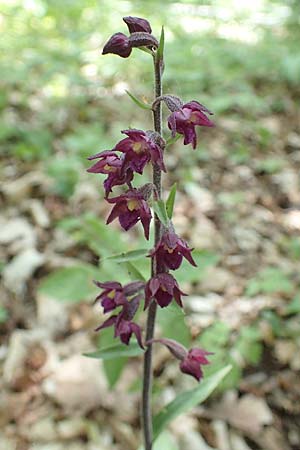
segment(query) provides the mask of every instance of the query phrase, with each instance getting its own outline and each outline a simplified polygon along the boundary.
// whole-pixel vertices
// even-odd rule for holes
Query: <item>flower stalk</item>
[[[145,450],[151,450],[152,448],[153,437],[151,403],[152,381],[152,343],[150,343],[147,348],[144,357],[143,385],[142,404],[142,418],[144,434],[144,440]],[[154,71],[155,89],[154,87],[155,98],[162,96],[162,66],[161,61],[155,54],[153,57],[154,67]],[[155,324],[157,305],[153,299],[149,307],[146,328],[146,342],[150,341],[154,335]],[[157,163],[153,163],[153,181],[158,199],[161,198],[161,178],[162,172]],[[161,105],[160,103],[154,111],[153,109],[153,116],[154,130],[161,135],[162,133],[162,114]],[[155,247],[158,243],[161,236],[161,223],[157,215],[155,213],[154,220],[154,237]],[[160,266],[158,258],[152,258],[151,276],[154,277],[159,273],[163,271],[163,267]]]

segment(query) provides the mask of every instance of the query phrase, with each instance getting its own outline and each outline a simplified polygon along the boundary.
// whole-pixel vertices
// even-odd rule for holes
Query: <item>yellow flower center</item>
[[[170,248],[165,244],[164,245],[164,250],[171,254],[172,253],[174,252],[174,249]]]
[[[197,122],[198,118],[196,113],[194,112],[193,112],[190,117],[190,120],[188,120],[192,123],[193,123]]]
[[[135,142],[132,146],[133,151],[137,153],[139,153],[143,150],[142,146],[142,143],[140,142]]]
[[[112,299],[115,297],[116,292],[117,291],[113,290],[107,294],[107,298],[108,296],[111,300]]]
[[[128,200],[127,205],[128,210],[131,211],[132,211],[138,208],[139,204],[138,200],[132,199],[133,200]]]
[[[118,168],[110,166],[107,164],[102,168],[105,170],[109,172],[115,172],[117,169]]]

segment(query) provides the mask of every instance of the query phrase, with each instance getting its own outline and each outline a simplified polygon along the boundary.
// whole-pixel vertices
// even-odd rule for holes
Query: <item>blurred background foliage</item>
[[[197,151],[175,144],[171,153],[166,156],[170,171],[164,182],[168,190],[175,180],[179,182],[179,200],[185,202],[183,195],[199,196],[196,167],[205,166],[205,177],[217,184],[223,170],[247,165],[256,176],[280,174],[288,163],[284,154],[278,151],[276,137],[264,119],[276,117],[282,124],[281,130],[297,131],[299,116],[296,105],[300,97],[300,69],[299,30],[300,4],[298,0],[255,0],[251,1],[225,0],[148,1],[98,0],[1,0],[0,71],[1,75],[0,178],[14,180],[37,167],[50,181],[48,195],[71,207],[61,214],[54,215],[54,229],[62,230],[76,242],[78,265],[49,274],[42,273],[41,291],[65,301],[78,301],[93,297],[95,291],[90,281],[100,275],[108,280],[117,269],[120,282],[126,282],[130,271],[137,275],[135,265],[116,266],[116,262],[104,258],[98,269],[98,259],[117,253],[145,246],[141,235],[128,235],[107,227],[97,217],[99,210],[91,211],[71,203],[80,183],[94,177],[85,173],[87,156],[112,147],[121,138],[120,131],[129,127],[151,128],[151,114],[138,110],[125,93],[125,88],[144,101],[152,101],[152,74],[150,56],[136,49],[128,61],[111,55],[101,57],[101,49],[109,36],[117,31],[128,32],[121,18],[128,15],[147,17],[157,37],[163,24],[166,31],[166,70],[164,75],[165,91],[180,96],[186,101],[196,98],[215,113],[216,130],[202,131]],[[259,363],[263,350],[261,332],[255,320],[232,335],[226,323],[221,321],[209,326],[199,339],[201,344],[216,353],[215,362],[207,370],[215,370],[229,362],[235,364],[227,388],[236,385],[241,375],[241,368]],[[269,311],[262,317],[270,326],[275,336],[294,336],[287,320],[300,311],[298,292],[299,282],[287,269],[280,267],[265,267],[258,275],[253,267],[250,271],[241,275],[246,280],[243,293],[250,298],[259,294],[281,295],[290,301],[283,318]],[[215,190],[219,220],[231,226],[239,222],[239,209],[247,200],[247,190],[242,185],[226,191],[221,187]],[[222,249],[204,249],[199,245],[196,254],[200,264],[197,270],[184,266],[178,276],[181,283],[194,284],[204,277],[207,269],[217,266],[222,256]],[[189,344],[191,336],[185,327],[173,327],[174,321],[181,323],[180,312],[172,310],[160,319],[167,336],[176,337]],[[291,261],[299,261],[300,251],[299,237],[281,233],[277,243],[281,253]],[[213,140],[219,146],[224,163],[216,173],[209,142]],[[107,371],[112,385],[116,382],[116,366],[112,371],[108,364]],[[146,275],[149,261],[138,261],[139,271]],[[94,180],[100,195],[93,202],[103,202],[99,178]],[[7,321],[8,313],[4,307],[0,312],[0,322]],[[103,342],[109,343],[112,339],[104,333]]]

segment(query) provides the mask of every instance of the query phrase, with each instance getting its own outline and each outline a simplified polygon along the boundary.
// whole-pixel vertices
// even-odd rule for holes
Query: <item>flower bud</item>
[[[119,55],[121,57],[125,58],[129,57],[130,54],[132,50],[131,45],[127,36],[122,33],[119,32],[114,34],[105,45],[102,52],[103,55],[106,54],[110,53]]]
[[[136,17],[128,16],[129,17],[124,17],[123,20],[127,25],[130,33],[141,32],[151,33],[152,31],[151,27],[149,23],[146,19]]]
[[[142,46],[158,48],[158,42],[155,37],[150,34],[151,33],[139,32],[135,32],[130,35],[129,40],[131,47],[142,47]]]
[[[173,95],[167,94],[166,94],[155,99],[155,100],[152,105],[152,109],[155,110],[158,104],[163,101],[171,112],[173,112],[179,110],[183,105],[183,104],[182,100],[178,97]]]

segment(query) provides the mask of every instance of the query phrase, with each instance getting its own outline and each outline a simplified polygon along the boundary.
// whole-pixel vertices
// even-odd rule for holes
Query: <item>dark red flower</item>
[[[96,297],[95,301],[101,300],[101,304],[104,309],[104,313],[109,312],[113,310],[119,306],[126,304],[128,298],[134,295],[144,287],[144,283],[139,281],[133,282],[128,284],[123,287],[119,282],[113,281],[106,282],[102,283],[97,281],[94,281],[97,287],[103,289],[103,292]]]
[[[191,255],[192,249],[188,247],[187,243],[183,240],[179,238],[177,234],[171,230],[166,230],[163,234],[161,238],[155,248],[151,251],[149,256],[153,257],[156,256],[159,261],[168,268],[172,270],[175,270],[179,268],[182,262],[184,256],[193,266],[197,266],[197,265]]]
[[[130,45],[129,39],[125,34],[118,32],[113,35],[108,41],[105,45],[102,52],[103,55],[111,53],[114,54],[118,55],[124,58],[128,58],[131,53],[132,49],[131,43]]]
[[[122,305],[122,311],[117,315],[112,316],[96,329],[96,331],[109,327],[114,325],[115,329],[114,337],[120,337],[121,342],[127,345],[129,344],[132,334],[135,334],[137,340],[141,348],[144,348],[142,341],[141,331],[140,327],[136,323],[132,322],[132,320],[138,308],[142,295],[138,295],[130,301],[125,301]]]
[[[188,352],[185,358],[181,361],[180,366],[180,370],[184,373],[191,375],[199,381],[203,376],[203,372],[200,365],[206,365],[210,363],[205,356],[214,354],[199,348],[191,348]]]
[[[133,188],[128,190],[127,192],[119,196],[112,198],[106,199],[110,203],[116,203],[112,210],[108,218],[106,223],[108,224],[117,218],[119,219],[119,222],[122,228],[127,231],[131,228],[140,220],[144,229],[144,234],[147,240],[149,237],[149,232],[150,224],[152,216],[151,211],[143,193],[141,189],[137,189]]]
[[[185,347],[173,339],[161,338],[159,339],[152,339],[146,342],[146,346],[153,343],[160,343],[166,346],[169,350],[175,357],[181,361],[180,365],[180,369],[183,373],[191,375],[199,381],[203,376],[201,365],[206,365],[210,363],[207,359],[206,356],[214,354],[199,348],[193,348],[188,351]]]
[[[206,113],[211,115],[212,114],[207,108],[196,101],[192,101],[185,104],[179,109],[175,111],[169,116],[168,121],[168,126],[172,131],[172,136],[175,137],[175,134],[178,133],[184,135],[184,145],[192,143],[192,147],[196,149],[197,139],[195,128],[195,126],[202,126],[211,127],[215,125],[211,122],[205,114]]]
[[[128,16],[129,17],[124,17],[123,20],[127,25],[130,33],[139,32],[143,32],[150,33],[151,35],[152,30],[150,25],[148,21],[145,19],[136,17]]]
[[[111,192],[113,186],[121,185],[125,183],[129,185],[133,178],[133,170],[129,166],[126,160],[125,155],[119,156],[113,151],[104,151],[99,153],[88,158],[89,160],[100,159],[94,165],[90,167],[87,171],[91,173],[98,173],[107,174],[108,176],[104,182],[104,185],[106,196]]]
[[[123,130],[122,133],[127,135],[128,137],[122,140],[115,146],[114,150],[122,152],[126,155],[127,166],[138,173],[142,174],[145,166],[148,162],[157,163],[160,168],[164,171],[166,171],[163,160],[163,154],[162,149],[158,142],[157,136],[152,132],[145,132],[141,130],[131,129],[127,130]],[[162,142],[159,143],[163,146]]]
[[[118,306],[120,306],[126,302],[126,298],[125,298],[122,285],[118,282],[113,281],[109,282],[105,282],[103,283],[95,281],[95,284],[104,291],[96,297],[95,301],[101,300],[101,304],[104,310],[104,313],[109,312],[113,310]]]
[[[145,289],[145,309],[148,307],[153,297],[162,308],[168,306],[172,300],[174,298],[178,305],[182,308],[181,296],[187,295],[181,291],[175,278],[171,274],[167,273],[161,273],[151,278],[146,284]]]

